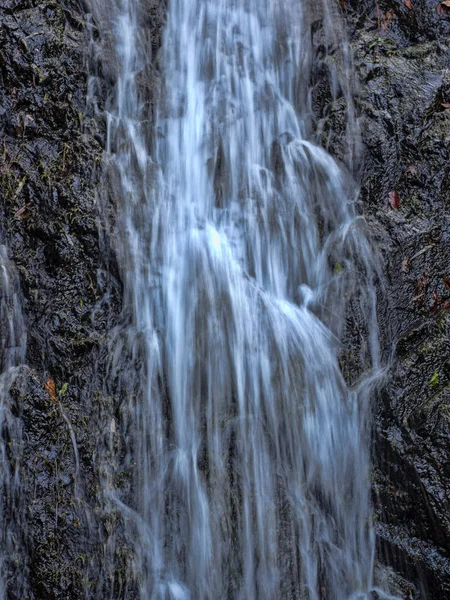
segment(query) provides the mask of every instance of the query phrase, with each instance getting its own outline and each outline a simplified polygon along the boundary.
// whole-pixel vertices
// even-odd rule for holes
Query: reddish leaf
[[[388,26],[393,20],[395,16],[395,11],[393,10],[389,10],[384,16],[382,22],[382,29],[385,30],[386,30]]]
[[[413,5],[411,0],[403,0],[403,3],[407,8],[412,9],[413,9]]]
[[[378,23],[378,28],[383,30],[384,31],[387,29],[388,25],[392,22],[395,17],[395,11],[393,10],[389,10],[388,12],[384,13],[380,10],[379,4],[377,2],[376,7]]]
[[[442,312],[444,310],[446,310],[450,308],[450,300],[445,301],[442,305],[441,308]]]
[[[450,109],[450,103],[442,103],[441,106],[445,109]]]
[[[441,312],[442,312],[450,308],[450,299],[444,301],[440,298],[437,296],[436,292],[433,292],[434,299],[434,303],[430,310],[431,310],[432,313]]]
[[[398,192],[392,191],[389,194],[389,203],[391,207],[395,210],[398,210],[400,207],[400,196]]]
[[[414,300],[417,304],[419,308],[425,306],[426,296],[427,291],[429,286],[429,275],[426,270],[418,280],[415,287],[414,293],[415,295]]]
[[[445,285],[449,290],[450,288],[450,278],[444,275],[443,274],[442,278]]]
[[[53,381],[50,377],[44,385],[45,390],[47,391],[53,401],[58,402],[57,396],[56,393],[56,386],[54,381]]]
[[[431,308],[431,312],[437,312],[438,308],[439,309],[442,302],[436,291],[433,291],[433,294],[434,302]]]

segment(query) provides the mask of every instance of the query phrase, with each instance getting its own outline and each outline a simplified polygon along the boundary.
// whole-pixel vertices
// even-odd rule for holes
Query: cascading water
[[[18,516],[21,504],[20,493],[20,479],[19,468],[21,452],[21,432],[19,420],[11,413],[9,391],[18,374],[18,368],[24,363],[26,346],[26,333],[21,310],[18,280],[14,267],[8,258],[6,247],[0,244],[0,541],[0,599],[7,598],[7,588],[13,582],[15,591],[19,594],[26,592],[26,571],[21,561],[24,550],[22,539],[23,530],[16,531],[16,520],[21,520]]]
[[[121,510],[135,555],[134,567],[141,598],[184,600],[363,599],[371,596],[374,555],[369,492],[368,421],[371,384],[379,367],[372,255],[353,205],[354,195],[349,178],[325,151],[310,141],[309,81],[311,54],[307,23],[307,0],[170,0],[161,60],[163,79],[154,127],[149,126],[151,113],[137,82],[145,66],[143,12],[148,8],[138,0],[124,0],[95,8],[113,26],[119,70],[114,108],[108,112],[108,153],[118,205],[116,244],[133,322],[127,352],[138,366],[139,381],[122,383],[132,392],[125,425],[129,465],[136,464],[131,506],[108,485],[107,500]],[[356,298],[366,315],[368,376],[352,391],[345,382],[338,363],[350,298]],[[123,345],[114,347],[110,375],[117,380]]]

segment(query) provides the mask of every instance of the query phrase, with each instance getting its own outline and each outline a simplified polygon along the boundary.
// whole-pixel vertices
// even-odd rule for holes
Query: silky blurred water
[[[110,26],[117,71],[115,98],[108,111],[107,157],[117,212],[115,245],[125,287],[125,305],[132,318],[126,335],[111,341],[110,377],[130,392],[122,427],[126,445],[126,463],[134,475],[130,501],[106,484],[108,501],[120,511],[133,552],[133,569],[141,598],[183,600],[368,599],[373,585],[374,537],[371,522],[369,460],[371,391],[380,367],[376,319],[375,262],[355,207],[356,186],[349,175],[313,138],[310,80],[313,58],[310,31],[312,9],[321,13],[325,35],[345,43],[334,1],[312,4],[303,0],[170,0],[159,64],[162,73],[158,104],[153,111],[140,81],[151,63],[145,52],[147,2],[138,0],[108,1],[95,9]],[[340,360],[351,298],[356,299],[364,321],[364,368],[357,387],[350,389],[341,372]],[[335,91],[347,101],[347,136],[356,137],[357,127],[344,71]],[[135,366],[125,370],[126,356]]]
[[[11,412],[10,389],[17,376],[20,365],[24,364],[26,347],[26,332],[21,309],[21,297],[17,272],[9,259],[6,246],[1,243],[0,248],[0,599],[7,598],[7,589],[13,587],[18,594],[26,592],[26,573],[22,560],[24,551],[21,536],[24,526],[19,509],[21,504],[20,489],[21,423]],[[17,527],[20,523],[21,531]],[[17,569],[18,564],[21,568]]]

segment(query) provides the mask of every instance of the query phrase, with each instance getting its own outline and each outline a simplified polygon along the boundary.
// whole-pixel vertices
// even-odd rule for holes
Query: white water
[[[18,373],[18,367],[24,363],[26,346],[26,333],[22,315],[18,277],[13,265],[8,257],[5,245],[0,245],[0,599],[7,598],[7,589],[12,585],[18,594],[24,593],[26,585],[25,568],[21,562],[24,549],[22,545],[21,532],[16,527],[16,520],[20,520],[19,509],[21,503],[20,494],[20,479],[19,468],[21,453],[21,433],[20,422],[11,412],[10,389]],[[16,565],[22,566],[19,570]]]
[[[162,85],[155,123],[138,79],[149,67],[145,49],[144,5],[137,0],[124,0],[117,5],[111,1],[107,10],[114,36],[118,73],[115,103],[108,116],[108,149],[114,195],[118,200],[117,251],[125,285],[125,302],[133,314],[128,347],[114,346],[110,377],[118,379],[125,351],[138,365],[139,381],[131,383],[127,410],[128,460],[135,473],[131,503],[109,489],[108,500],[121,511],[135,555],[133,567],[141,598],[182,600],[369,599],[374,561],[374,537],[371,525],[369,454],[370,385],[379,366],[371,251],[354,208],[351,182],[334,160],[310,140],[309,75],[312,57],[307,24],[309,3],[304,0],[170,0],[162,54]],[[357,298],[367,323],[366,379],[352,392],[340,372],[339,355],[350,298]]]

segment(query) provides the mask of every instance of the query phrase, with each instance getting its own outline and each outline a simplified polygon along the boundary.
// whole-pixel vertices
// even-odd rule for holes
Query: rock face
[[[77,0],[0,0],[0,243],[7,245],[10,259],[19,275],[28,337],[26,365],[19,369],[5,408],[15,427],[2,426],[3,443],[7,451],[5,466],[18,485],[4,485],[2,491],[6,527],[2,534],[8,542],[6,597],[34,599],[119,598],[133,599],[132,558],[121,535],[119,518],[106,495],[112,485],[125,497],[131,492],[120,437],[115,426],[124,396],[114,395],[105,383],[111,360],[108,346],[116,323],[122,321],[122,289],[106,229],[100,223],[99,190],[103,184],[101,163],[107,133],[102,113],[111,87],[110,77],[96,62],[94,47],[98,32],[88,12],[89,6]],[[159,44],[164,6],[151,0],[147,4],[155,52]],[[91,82],[87,72],[94,73],[95,101],[89,102]]]
[[[27,367],[23,367],[13,387],[9,409],[19,424],[16,442],[21,448],[20,454],[9,450],[10,470],[20,469],[20,503],[5,489],[3,493],[16,549],[26,546],[26,554],[11,553],[8,599],[134,598],[128,578],[132,570],[117,515],[103,494],[109,484],[121,489],[125,498],[131,491],[114,425],[123,401],[103,384],[108,367],[108,335],[121,315],[121,285],[107,239],[99,224],[96,191],[101,180],[100,163],[105,140],[104,124],[87,102],[87,48],[97,31],[86,27],[86,10],[75,0],[0,0],[0,136],[1,236],[20,275],[28,334]],[[362,208],[383,261],[387,281],[380,298],[384,353],[390,368],[375,411],[374,484],[380,563],[391,566],[412,583],[401,585],[403,597],[441,600],[450,594],[450,360],[448,331],[450,308],[450,88],[450,11],[433,0],[341,0],[347,20],[360,87],[358,101],[364,150],[360,175]],[[323,136],[331,152],[343,159],[340,137],[345,126],[345,107],[340,97],[333,101],[319,90],[317,105]],[[148,15],[157,52],[165,2],[148,1]],[[99,72],[97,91],[100,109],[108,97],[108,74]]]
[[[1,205],[2,238],[6,239],[11,257],[20,275],[28,334],[27,364],[12,390],[12,412],[21,421],[23,443],[20,470],[20,495],[23,505],[8,505],[10,522],[21,521],[19,547],[26,544],[27,556],[10,557],[12,575],[8,585],[10,598],[76,598],[86,582],[86,539],[94,547],[99,536],[89,530],[88,505],[95,507],[97,473],[93,461],[97,443],[95,394],[101,390],[101,342],[109,327],[110,314],[120,312],[120,293],[101,276],[102,265],[95,193],[103,142],[98,123],[86,115],[85,19],[76,2],[7,0],[1,2],[0,57]],[[107,286],[110,292],[107,301],[104,294]]]
[[[374,490],[380,558],[414,582],[421,598],[436,599],[450,596],[450,341],[449,334],[450,310],[450,10],[433,0],[366,2],[345,2],[356,69],[360,80],[359,107],[364,151],[363,156],[361,199],[365,215],[383,261],[386,279],[382,303],[385,309],[381,319],[385,357],[395,350],[395,359],[390,365],[387,381],[375,409],[376,423],[374,446]]]

